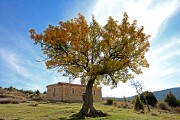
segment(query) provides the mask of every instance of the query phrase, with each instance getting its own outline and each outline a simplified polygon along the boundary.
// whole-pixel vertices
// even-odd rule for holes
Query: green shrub
[[[33,94],[35,93],[31,90],[22,90],[24,89],[20,90],[19,91],[25,94]]]
[[[136,99],[134,105],[134,110],[136,111],[140,111],[140,110],[144,111],[144,107],[142,102],[140,101],[139,96],[136,96]]]
[[[150,105],[154,107],[158,101],[157,100],[153,93],[151,92],[146,91],[144,92],[140,95],[140,100],[145,104],[146,104],[145,100],[146,98],[146,100],[149,106]]]
[[[158,102],[157,104],[157,108],[164,110],[169,110],[169,107],[167,103],[165,102]]]
[[[114,101],[114,99],[112,98],[107,98],[106,101],[106,105],[112,105]]]
[[[37,89],[35,92],[36,95],[39,95],[40,93],[39,89],[38,91]]]
[[[11,86],[8,88],[4,88],[7,90],[12,91],[17,89]]]
[[[176,107],[180,106],[179,103],[179,102],[174,94],[172,94],[171,90],[168,95],[167,93],[167,96],[165,98],[165,103],[166,101],[168,105],[172,107]]]
[[[126,105],[127,107],[127,99],[124,95],[123,101],[124,101]]]

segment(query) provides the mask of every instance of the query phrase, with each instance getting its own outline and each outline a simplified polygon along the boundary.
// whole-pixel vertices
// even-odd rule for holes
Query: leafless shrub
[[[174,110],[176,113],[180,113],[180,107],[175,107]]]
[[[19,104],[21,101],[17,99],[7,98],[4,98],[0,99],[0,104],[11,104],[9,103],[15,104]]]
[[[38,103],[32,103],[27,106],[37,107],[38,105]]]
[[[164,110],[168,110],[169,112],[170,109],[167,103],[163,102],[158,102],[157,104],[157,108]]]

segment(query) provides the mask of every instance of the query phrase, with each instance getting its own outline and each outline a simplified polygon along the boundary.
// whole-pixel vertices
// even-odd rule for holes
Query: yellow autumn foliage
[[[148,40],[151,35],[147,35],[143,32],[144,28],[143,26],[139,28],[137,26],[137,21],[135,20],[131,23],[129,23],[128,16],[125,12],[121,24],[110,16],[107,22],[104,26],[99,25],[99,24],[92,15],[92,23],[88,24],[84,16],[80,14],[75,18],[64,22],[61,20],[57,26],[50,25],[43,32],[38,34],[34,29],[30,29],[30,36],[34,41],[36,45],[40,45],[44,54],[47,55],[46,65],[48,69],[57,68],[59,72],[65,71],[67,75],[71,75],[73,78],[80,77],[85,81],[91,76],[95,75],[97,78],[97,84],[101,84],[100,83],[116,85],[120,81],[126,81],[133,78],[132,72],[138,74],[142,73],[141,67],[150,67],[145,57],[145,53],[149,50],[150,45]]]

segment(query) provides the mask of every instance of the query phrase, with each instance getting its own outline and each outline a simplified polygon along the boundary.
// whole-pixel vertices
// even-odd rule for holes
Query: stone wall
[[[64,101],[67,102],[79,102],[81,101],[82,103],[82,94],[85,93],[85,86],[81,85],[65,83],[57,83],[59,84],[48,85],[47,88],[47,96],[48,100]],[[93,90],[92,95],[93,93],[93,100],[96,101],[102,101],[102,97],[101,88],[95,88],[94,86]]]
[[[51,85],[47,86],[47,99],[50,100],[63,101],[63,86],[62,85],[54,84],[55,85]],[[55,93],[54,91],[55,89]]]

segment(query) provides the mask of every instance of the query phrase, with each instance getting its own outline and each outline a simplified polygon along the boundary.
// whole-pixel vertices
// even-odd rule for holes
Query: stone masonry
[[[59,83],[50,85],[47,86],[47,99],[50,100],[60,101],[69,102],[82,102],[83,93],[85,93],[85,87],[87,86],[83,85],[73,84],[60,82]],[[102,101],[102,97],[101,88],[99,87],[93,87],[93,91],[92,92],[93,96],[93,100],[96,101]]]

